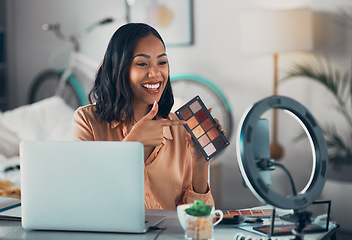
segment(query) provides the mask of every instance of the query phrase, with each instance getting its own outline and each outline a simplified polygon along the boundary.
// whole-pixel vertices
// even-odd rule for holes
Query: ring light
[[[326,144],[321,130],[313,116],[304,106],[290,98],[276,95],[264,99],[254,104],[242,118],[237,133],[237,157],[241,173],[246,183],[254,195],[262,202],[271,204],[272,206],[284,209],[291,209],[298,210],[306,208],[309,205],[318,197],[324,185],[327,173],[328,156]],[[313,155],[313,166],[311,175],[307,185],[301,192],[294,196],[290,197],[281,196],[264,183],[263,179],[260,177],[262,169],[258,163],[262,159],[255,159],[253,150],[254,144],[253,138],[254,134],[254,127],[264,112],[274,108],[283,109],[294,115],[295,117],[306,132],[309,139]]]

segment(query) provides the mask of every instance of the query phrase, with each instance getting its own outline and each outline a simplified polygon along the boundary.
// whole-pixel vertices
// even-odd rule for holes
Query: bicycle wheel
[[[31,104],[39,101],[56,95],[56,91],[58,87],[59,81],[62,74],[62,71],[51,70],[47,70],[38,75],[38,77],[34,80],[29,93],[29,98],[28,102]],[[82,99],[82,95],[81,93],[83,90],[77,82],[72,76],[66,81],[64,89],[60,95],[66,102],[69,105],[74,109],[78,108],[78,107],[87,103],[86,99]]]
[[[182,74],[176,75],[170,77],[172,87],[175,99],[175,103],[172,111],[176,110],[191,99],[197,95],[199,95],[205,104],[208,108],[212,108],[212,115],[217,118],[222,126],[226,136],[229,140],[231,138],[233,130],[233,119],[231,107],[227,99],[222,91],[212,82],[205,78],[201,77],[197,75],[189,74]]]

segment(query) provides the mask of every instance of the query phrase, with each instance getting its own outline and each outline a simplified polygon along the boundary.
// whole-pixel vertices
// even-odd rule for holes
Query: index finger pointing
[[[178,125],[182,125],[186,124],[186,121],[182,120],[162,120],[162,126],[171,126]]]

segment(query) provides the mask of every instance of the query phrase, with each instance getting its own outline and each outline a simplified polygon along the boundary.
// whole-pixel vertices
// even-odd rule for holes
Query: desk
[[[132,234],[110,233],[84,232],[47,231],[28,231],[23,229],[19,221],[6,221],[0,220],[0,239],[9,240],[19,239],[42,240],[97,240],[136,240],[134,239],[143,240],[153,240],[159,231],[150,232],[143,234]],[[176,211],[160,210],[147,210],[146,213],[149,214],[162,215],[167,217],[158,227],[167,228],[167,229],[161,233],[157,239],[160,240],[184,239],[184,232],[178,221]],[[244,231],[236,228],[223,228],[219,225],[215,227],[214,240],[220,240],[225,239],[234,240],[235,233],[248,233]],[[306,235],[305,240],[326,239],[336,239],[336,226],[327,232]],[[286,237],[273,237],[272,240],[290,239],[293,237],[284,236]]]

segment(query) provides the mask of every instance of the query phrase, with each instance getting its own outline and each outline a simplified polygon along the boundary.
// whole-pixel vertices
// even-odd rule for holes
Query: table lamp
[[[313,50],[313,26],[312,13],[310,9],[303,9],[269,10],[265,10],[247,11],[240,14],[240,37],[241,49],[243,53],[249,55],[272,54],[274,61],[273,95],[277,95],[278,79],[278,54],[284,52]],[[284,150],[277,140],[277,127],[278,123],[277,110],[273,108],[272,137],[270,148],[271,157],[278,160],[284,155]]]

